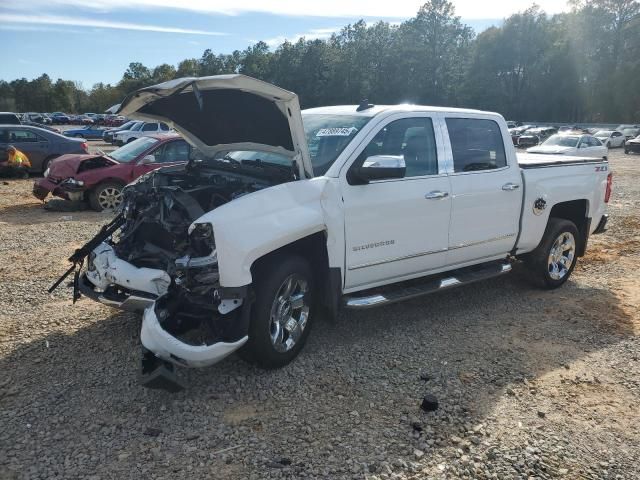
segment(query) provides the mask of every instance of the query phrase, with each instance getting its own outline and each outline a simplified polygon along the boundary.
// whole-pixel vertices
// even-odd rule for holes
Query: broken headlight
[[[70,177],[61,182],[61,186],[63,187],[74,188],[79,188],[84,186],[84,182],[80,180],[76,180],[76,179]]]
[[[217,265],[217,254],[215,245],[212,225],[208,223],[197,223],[190,226],[188,231],[189,235],[189,241],[188,254],[175,260],[175,265],[178,270],[185,270],[195,268],[211,267]]]
[[[189,228],[189,249],[191,257],[200,257],[211,256],[215,249],[215,243],[212,224],[208,223],[194,223]]]

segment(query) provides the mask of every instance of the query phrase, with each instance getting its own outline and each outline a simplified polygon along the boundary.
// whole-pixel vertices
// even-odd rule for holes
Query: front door
[[[523,190],[521,175],[512,145],[505,146],[505,139],[510,140],[506,130],[502,132],[498,124],[493,119],[456,117],[447,115],[445,121],[449,149],[452,158],[450,175],[452,200],[451,222],[449,240],[449,262],[452,266],[507,254],[514,246],[519,227],[519,221]]]
[[[402,157],[406,166],[405,178],[372,181],[364,185],[350,184],[347,176],[341,180],[345,214],[346,263],[345,290],[357,290],[385,283],[416,277],[445,265],[451,204],[449,180],[440,161],[444,152],[442,145],[438,118],[426,114],[417,113],[409,118],[390,117],[363,142],[361,150],[354,153],[359,156],[349,168],[359,167],[368,159],[380,155]]]
[[[176,165],[181,163],[185,163],[189,160],[190,150],[189,144],[185,140],[177,139],[164,143],[144,156],[144,158],[150,155],[154,156],[154,161],[150,163],[143,163],[141,158],[135,165],[133,171],[133,180],[146,173],[161,167]]]

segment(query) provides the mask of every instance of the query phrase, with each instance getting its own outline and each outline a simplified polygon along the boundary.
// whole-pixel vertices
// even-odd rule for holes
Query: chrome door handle
[[[502,186],[502,190],[507,191],[512,191],[517,189],[521,186],[518,184],[511,183],[507,183]]]
[[[430,192],[425,195],[425,199],[442,199],[448,197],[449,193],[448,192],[438,191],[433,191],[431,192]]]

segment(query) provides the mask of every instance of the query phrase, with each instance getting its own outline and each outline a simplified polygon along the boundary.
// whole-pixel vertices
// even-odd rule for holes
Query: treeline
[[[299,40],[295,43],[285,42],[273,51],[263,42],[229,54],[217,54],[207,49],[200,58],[185,59],[176,66],[165,64],[152,68],[132,62],[117,85],[98,83],[86,92],[80,84],[60,79],[54,82],[47,74],[31,81],[22,78],[10,82],[0,81],[0,110],[31,111],[101,112],[137,88],[184,76],[203,76],[237,72],[262,79],[298,93],[303,107],[360,102],[364,97],[377,104],[408,102],[432,105],[459,106],[497,111],[511,119],[568,122],[640,122],[640,2],[633,0],[576,0],[570,13],[548,16],[536,6],[507,18],[501,26],[490,28],[477,35],[455,15],[453,4],[445,0],[429,0],[415,16],[397,26],[382,21],[369,26],[363,21],[347,26],[327,40]]]

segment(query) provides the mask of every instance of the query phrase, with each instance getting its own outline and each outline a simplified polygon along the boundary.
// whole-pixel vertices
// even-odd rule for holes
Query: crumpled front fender
[[[327,231],[327,244],[340,244],[333,236],[341,228],[328,228],[329,212],[334,210],[327,205],[336,195],[327,195],[328,183],[326,178],[321,177],[308,180],[300,180],[279,185],[246,195],[205,214],[193,223],[212,223],[217,253],[221,287],[242,287],[252,283],[251,266],[257,259],[284,246],[321,231]]]

